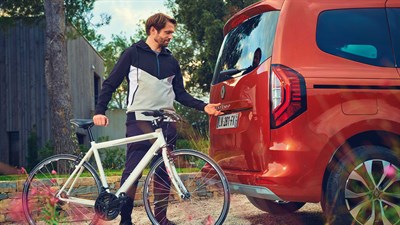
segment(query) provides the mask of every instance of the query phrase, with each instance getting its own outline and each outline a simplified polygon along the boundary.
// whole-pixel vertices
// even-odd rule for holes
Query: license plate
[[[238,124],[239,113],[233,113],[235,114],[230,114],[218,116],[217,123],[217,129],[223,129],[232,128],[236,128]]]

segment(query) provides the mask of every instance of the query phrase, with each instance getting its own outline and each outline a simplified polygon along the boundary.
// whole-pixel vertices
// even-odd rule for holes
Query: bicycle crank
[[[102,192],[97,198],[95,204],[95,211],[98,216],[103,220],[107,221],[115,219],[119,214],[124,199],[121,199],[114,195],[114,194],[106,192]]]

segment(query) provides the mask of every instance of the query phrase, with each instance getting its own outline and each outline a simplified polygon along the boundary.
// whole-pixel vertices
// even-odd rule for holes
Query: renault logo
[[[222,85],[220,95],[221,99],[224,99],[226,92],[226,88],[227,87],[223,86]]]

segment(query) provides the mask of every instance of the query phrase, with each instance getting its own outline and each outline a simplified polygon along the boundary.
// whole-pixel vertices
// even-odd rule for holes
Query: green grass
[[[0,181],[9,181],[26,180],[26,179],[28,175],[24,174],[20,174],[22,175],[0,175]],[[105,169],[105,174],[107,177],[110,176],[121,176],[122,174],[122,170],[118,170],[110,169],[111,170]],[[57,176],[52,175],[52,178],[65,178],[69,176],[70,175],[58,175],[60,174],[56,175]],[[90,176],[89,172],[85,172],[80,176],[85,177],[90,177]],[[47,176],[40,174],[39,174],[35,177],[40,178],[44,178]],[[148,173],[148,170],[147,171]]]
[[[0,181],[13,181],[20,180],[24,180],[28,177],[25,175],[0,175]]]
[[[21,175],[0,175],[0,181],[9,181],[26,180],[26,179],[28,175],[24,174],[19,174]],[[122,176],[122,174],[123,170],[107,169],[105,169],[105,173],[106,177],[118,176]],[[190,168],[177,168],[177,171],[183,173],[197,172],[201,170],[200,169]],[[56,176],[52,175],[52,178],[66,178],[70,175],[63,175],[57,174]],[[90,176],[89,172],[85,172],[80,176],[85,177],[90,177]],[[149,168],[145,168],[144,172],[143,170],[143,175],[147,175],[150,169]],[[37,178],[44,178],[47,176],[40,174],[35,177]]]

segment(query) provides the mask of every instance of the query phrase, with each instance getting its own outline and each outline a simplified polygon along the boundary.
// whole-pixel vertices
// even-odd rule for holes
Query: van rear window
[[[392,49],[390,36],[385,9],[374,8],[370,9],[345,9],[325,11],[320,14],[318,19],[316,39],[318,47],[323,51],[339,57],[371,65],[385,67],[394,67],[394,58]]]
[[[276,28],[279,15],[279,11],[272,11],[257,15],[247,20],[227,34],[224,39],[218,58],[212,82],[214,84],[221,82],[236,76],[244,75],[251,71],[268,58],[271,57]]]

